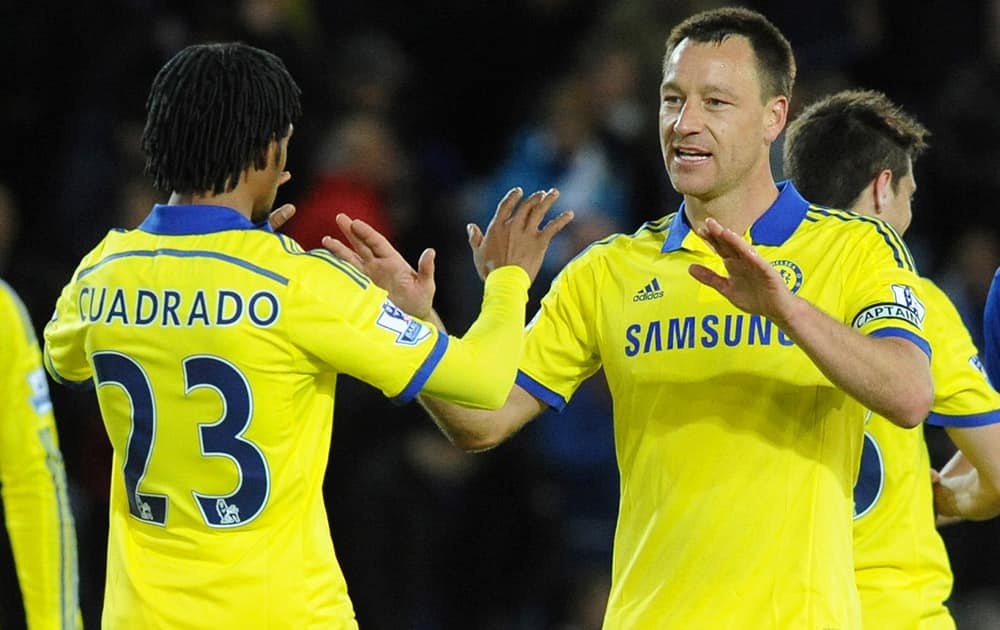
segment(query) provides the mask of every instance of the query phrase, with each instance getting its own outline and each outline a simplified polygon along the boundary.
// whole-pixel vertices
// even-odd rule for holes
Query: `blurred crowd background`
[[[139,147],[147,90],[159,66],[189,43],[237,39],[279,53],[302,88],[305,112],[292,140],[289,163],[294,179],[279,192],[279,202],[296,202],[300,213],[287,228],[308,247],[330,232],[335,210],[366,219],[390,235],[412,262],[427,245],[438,249],[437,308],[454,333],[461,333],[476,314],[481,289],[466,246],[464,224],[474,220],[484,226],[503,192],[516,184],[529,191],[556,186],[563,192],[555,210],[574,209],[578,218],[554,244],[528,307],[533,311],[553,274],[588,242],[674,211],[680,200],[664,174],[656,126],[663,43],[671,26],[696,10],[739,3],[763,11],[787,34],[800,64],[792,115],[813,99],[844,87],[879,88],[919,118],[932,131],[931,148],[918,163],[914,221],[907,237],[922,272],[938,281],[955,301],[978,343],[984,297],[1000,256],[1000,0],[764,0],[743,3],[688,0],[511,0],[504,2],[364,0],[110,0],[76,3],[40,0],[0,7],[0,53],[9,63],[0,75],[0,191],[0,274],[21,294],[40,332],[77,261],[113,226],[133,228],[164,195],[150,188]],[[618,491],[609,398],[598,373],[561,414],[546,414],[496,450],[472,456],[450,446],[415,403],[398,409],[366,385],[344,377],[339,386],[326,496],[334,542],[363,628],[423,630],[598,629],[606,596]],[[93,396],[53,386],[53,398],[78,523],[82,609],[88,626],[98,628],[104,575],[111,452]],[[952,606],[961,628],[1000,628],[1000,522],[958,524],[943,530],[957,576]],[[2,624],[14,628],[23,623],[8,550],[3,567]],[[943,433],[927,428],[934,464],[946,462],[953,449]],[[775,175],[781,178],[780,147],[775,147]]]

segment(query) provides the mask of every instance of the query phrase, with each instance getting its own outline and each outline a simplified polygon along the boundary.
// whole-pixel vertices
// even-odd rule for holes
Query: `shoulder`
[[[617,264],[624,264],[629,256],[646,250],[660,252],[676,212],[653,221],[645,222],[631,234],[614,233],[589,244],[566,265],[567,269],[572,268],[584,268],[596,265],[609,265],[613,267]]]
[[[803,224],[825,232],[838,239],[846,239],[845,244],[872,255],[891,257],[896,266],[914,271],[915,265],[913,258],[906,244],[892,226],[881,219],[849,211],[813,204],[809,204]]]
[[[290,279],[300,286],[309,287],[315,290],[328,290],[331,285],[336,286],[346,285],[366,289],[373,285],[370,278],[348,262],[323,249],[306,250],[293,239],[287,235],[276,233],[270,243],[276,258],[276,266],[288,274]]]

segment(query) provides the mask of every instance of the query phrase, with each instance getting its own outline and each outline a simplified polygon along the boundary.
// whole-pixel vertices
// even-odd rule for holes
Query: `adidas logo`
[[[658,299],[663,297],[664,293],[661,289],[657,279],[653,278],[645,287],[639,290],[633,298],[633,302],[638,302]]]

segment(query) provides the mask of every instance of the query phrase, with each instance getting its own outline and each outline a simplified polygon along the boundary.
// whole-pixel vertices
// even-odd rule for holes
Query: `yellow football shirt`
[[[304,252],[294,241],[253,224],[229,207],[157,205],[138,230],[112,232],[83,260],[58,300],[55,318],[45,327],[46,364],[55,379],[68,383],[94,383],[113,454],[109,546],[103,624],[112,628],[356,628],[354,613],[332,543],[321,490],[329,450],[337,373],[348,373],[403,403],[422,390],[470,404],[500,406],[512,386],[520,353],[528,277],[519,267],[501,267],[487,278],[483,315],[463,339],[453,339],[396,308],[381,290],[352,266],[322,251]],[[490,347],[469,340],[487,319],[496,324],[487,341],[498,343],[503,357],[479,356]],[[499,376],[489,367],[507,365]]]
[[[603,365],[613,398],[616,451],[621,475],[620,511],[614,544],[611,591],[604,628],[853,629],[861,626],[852,562],[852,491],[862,444],[864,411],[861,405],[833,386],[799,348],[768,320],[739,311],[717,292],[691,278],[687,267],[698,262],[725,274],[722,262],[689,227],[682,210],[645,226],[630,236],[619,235],[590,246],[558,275],[529,329],[517,383],[550,405],[560,409],[583,380]],[[886,223],[850,213],[808,205],[790,183],[781,183],[778,200],[744,235],[781,274],[792,291],[864,334],[908,338],[930,352],[920,333],[924,311],[913,288],[917,280],[906,247]]]
[[[0,280],[0,328],[4,331],[0,345],[0,476],[6,523],[20,585],[28,627],[68,629],[79,627],[77,551],[74,523],[69,503],[67,483],[44,369],[33,326],[21,301],[7,284]]]
[[[856,580],[861,598],[864,626],[887,630],[944,630],[956,627],[944,603],[951,593],[953,579],[946,548],[935,526],[929,455],[922,430],[903,430],[874,414],[867,424],[859,477],[854,489],[855,519],[854,529]],[[946,295],[930,280],[922,279],[918,291],[928,310],[924,333],[934,351],[931,363],[936,398],[928,422],[939,426],[979,426],[1000,421],[1000,395],[988,384],[974,344],[958,313]]]

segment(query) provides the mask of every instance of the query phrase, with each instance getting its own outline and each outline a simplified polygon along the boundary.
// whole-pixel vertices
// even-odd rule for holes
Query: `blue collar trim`
[[[779,195],[773,204],[750,228],[751,241],[753,245],[779,246],[783,244],[795,231],[805,217],[809,204],[794,187],[789,179],[777,184]],[[683,201],[671,224],[661,252],[666,253],[681,249],[685,238],[692,230],[685,213],[685,205]]]
[[[178,205],[156,204],[146,219],[137,228],[148,233],[163,235],[196,235],[231,230],[256,230],[273,231],[267,221],[256,225],[233,208],[213,205]]]

